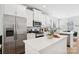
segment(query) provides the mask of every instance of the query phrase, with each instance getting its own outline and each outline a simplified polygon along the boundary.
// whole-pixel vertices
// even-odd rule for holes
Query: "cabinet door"
[[[45,15],[45,22],[46,26],[50,26],[50,20],[48,15]]]
[[[27,9],[26,11],[27,17],[27,26],[33,26],[33,11]]]
[[[5,10],[4,8],[4,14],[12,15],[16,15],[16,5],[12,4],[5,4],[4,6]]]
[[[34,20],[37,21],[42,21],[40,20],[41,16],[40,18],[41,14],[41,11],[35,9],[33,10],[34,12]]]
[[[41,19],[40,19],[43,27],[44,25],[45,27],[45,18],[44,14],[41,13]]]
[[[2,4],[0,4],[0,14],[3,14],[4,9],[4,5]]]
[[[17,16],[26,17],[26,7],[21,5],[17,5],[17,10],[16,10],[17,12]]]
[[[4,6],[5,10],[4,8],[4,14],[13,15],[17,16],[26,17],[26,7],[21,5],[9,4],[5,4]]]

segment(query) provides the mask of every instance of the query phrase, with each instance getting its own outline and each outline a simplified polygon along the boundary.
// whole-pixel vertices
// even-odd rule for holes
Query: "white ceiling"
[[[29,6],[34,7],[35,7],[44,11],[48,13],[52,16],[60,18],[64,18],[68,17],[66,18],[74,16],[79,16],[79,4],[29,4]],[[45,7],[42,6],[46,5],[45,6]]]

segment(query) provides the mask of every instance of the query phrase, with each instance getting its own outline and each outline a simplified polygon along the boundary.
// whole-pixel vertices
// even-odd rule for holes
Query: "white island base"
[[[66,54],[67,52],[67,36],[60,36],[60,38],[56,38],[48,39],[47,37],[43,37],[37,38],[30,40],[24,40],[25,46],[25,53],[28,54]]]

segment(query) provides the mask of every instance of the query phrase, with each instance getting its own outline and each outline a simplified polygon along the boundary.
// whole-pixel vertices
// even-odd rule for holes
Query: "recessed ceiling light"
[[[46,5],[41,6],[44,8],[46,8]]]

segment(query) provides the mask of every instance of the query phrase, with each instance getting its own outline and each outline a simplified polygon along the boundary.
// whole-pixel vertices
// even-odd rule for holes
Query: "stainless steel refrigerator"
[[[18,54],[25,53],[25,43],[24,45],[23,40],[26,40],[27,38],[27,24],[26,26],[27,22],[27,19],[24,17],[15,16],[11,15],[4,15],[3,18],[3,33],[4,31],[3,35],[4,39],[3,37],[3,54]]]

